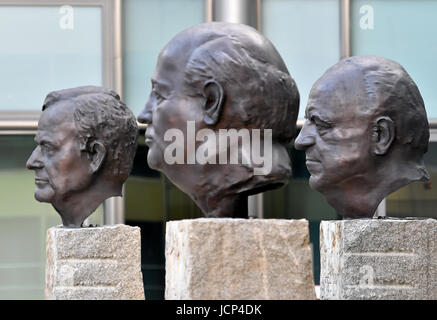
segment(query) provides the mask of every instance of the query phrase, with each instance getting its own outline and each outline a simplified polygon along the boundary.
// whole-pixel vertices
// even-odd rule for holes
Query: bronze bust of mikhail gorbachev
[[[138,117],[138,121],[148,125],[145,135],[149,148],[147,159],[149,166],[164,173],[174,184],[191,197],[207,217],[247,217],[247,196],[284,186],[291,178],[291,165],[287,148],[296,134],[296,123],[299,107],[299,92],[284,62],[271,42],[253,28],[240,24],[213,22],[191,27],[177,34],[163,49],[159,55],[156,68],[152,77],[152,91],[144,109]]]
[[[85,86],[52,92],[48,94],[44,102],[35,140],[37,145],[27,162],[27,168],[35,171],[35,182],[36,186],[35,197],[38,201],[51,203],[61,217],[63,225],[67,227],[80,227],[85,219],[107,198],[122,195],[122,187],[132,168],[137,145],[138,128],[135,116],[120,99],[119,95],[113,91],[98,86]]]

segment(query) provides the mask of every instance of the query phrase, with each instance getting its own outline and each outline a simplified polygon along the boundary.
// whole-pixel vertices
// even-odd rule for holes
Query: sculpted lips
[[[309,164],[320,164],[320,161],[309,159],[307,160],[306,161],[307,166]]]
[[[48,184],[48,182],[49,182],[47,178],[37,177],[35,177],[35,184],[37,185]]]
[[[150,147],[151,143],[153,142],[153,138],[151,134],[146,131],[145,136],[145,141],[146,145]]]
[[[306,158],[306,162],[311,162],[320,163],[320,162],[316,157],[310,156],[307,155]]]
[[[307,157],[306,160],[306,165],[309,172],[312,173],[317,171],[320,170],[321,162],[315,158],[313,157]]]

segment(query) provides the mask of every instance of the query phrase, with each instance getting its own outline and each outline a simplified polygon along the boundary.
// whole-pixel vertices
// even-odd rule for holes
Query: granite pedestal
[[[312,255],[309,243],[308,221],[304,220],[232,219],[210,218],[186,220],[168,222],[166,232],[166,282],[165,299],[206,299],[210,300],[221,299],[231,300],[262,299],[316,299],[313,276]]]
[[[437,219],[387,219],[359,219],[336,221],[322,221],[320,228],[321,268],[320,299],[437,299]]]
[[[141,251],[140,228],[123,225],[98,227],[78,228],[53,227],[47,231],[47,247],[46,286],[45,293],[46,299],[75,300],[138,299],[145,299],[144,293],[141,269]]]

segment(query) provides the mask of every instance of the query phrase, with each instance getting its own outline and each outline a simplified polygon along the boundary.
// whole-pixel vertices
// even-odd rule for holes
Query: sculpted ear
[[[205,102],[204,103],[204,122],[208,125],[215,125],[219,121],[220,115],[224,102],[225,96],[223,88],[219,83],[214,80],[212,80],[205,83],[203,91],[204,91]]]
[[[105,158],[107,152],[105,147],[101,142],[97,141],[94,141],[89,144],[88,152],[89,156],[90,161],[91,159],[90,168],[90,173],[96,173],[101,167]]]
[[[395,137],[395,123],[389,117],[385,116],[381,116],[376,119],[374,124],[373,147],[373,152],[377,155],[383,155],[387,153]]]

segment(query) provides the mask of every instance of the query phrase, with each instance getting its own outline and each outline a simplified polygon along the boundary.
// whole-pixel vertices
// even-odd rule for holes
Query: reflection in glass
[[[127,105],[133,110],[134,114],[138,114],[143,108],[151,89],[151,85],[150,80],[156,65],[158,55],[161,50],[171,39],[175,35],[182,30],[190,26],[202,23],[204,18],[204,0],[123,0],[123,77],[124,99]]]
[[[351,50],[353,55],[379,55],[394,60],[403,66],[418,86],[424,100],[428,118],[437,118],[437,90],[435,90],[435,75],[437,71],[437,39],[436,35],[437,21],[435,17],[437,10],[437,0],[353,0],[351,4]]]
[[[309,92],[313,84],[326,70],[340,59],[339,7],[339,0],[264,0],[262,7],[262,33],[271,40],[284,60],[291,75],[297,83],[301,98],[299,119],[303,119]]]
[[[101,7],[71,7],[67,10],[62,10],[60,6],[0,6],[0,37],[1,41],[0,62],[0,69],[2,73],[0,79],[0,111],[19,111],[40,110],[46,94],[51,91],[83,85],[102,85],[102,28]]]
[[[437,179],[437,143],[430,143],[428,151],[425,155],[424,159],[427,170],[430,176],[430,180],[427,182],[415,182],[410,184],[387,197],[386,208],[386,215],[396,217],[432,217],[437,218],[437,184],[433,184]]]

